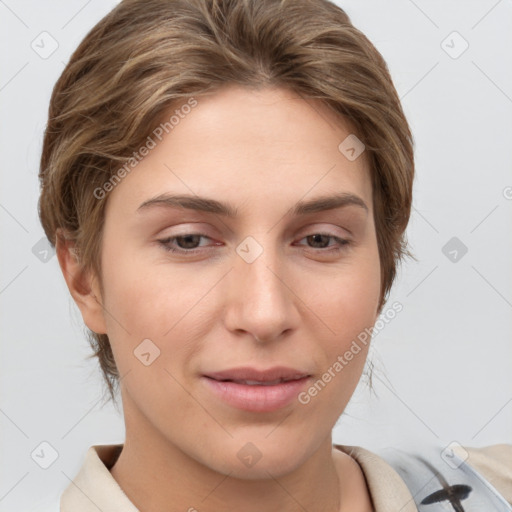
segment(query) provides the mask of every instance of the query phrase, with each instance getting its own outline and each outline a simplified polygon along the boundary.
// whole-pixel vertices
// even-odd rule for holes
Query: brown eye
[[[329,246],[329,241],[331,237],[327,235],[321,234],[313,234],[315,235],[310,235],[306,238],[308,242],[309,243],[313,245],[313,247],[318,248],[324,248]]]
[[[178,235],[164,239],[158,241],[166,251],[186,254],[187,253],[193,254],[201,247],[206,247],[199,245],[201,239],[211,239],[207,236],[199,233],[188,233],[186,234]]]
[[[305,237],[302,239],[307,241],[309,247],[313,249],[320,249],[318,250],[327,249],[336,251],[341,249],[350,243],[349,240],[343,239],[333,235],[326,233],[316,233]],[[330,244],[331,239],[336,243]]]
[[[193,234],[188,234],[190,235],[185,235],[174,237],[179,247],[183,249],[193,249],[197,247],[199,242],[202,237],[201,235]]]

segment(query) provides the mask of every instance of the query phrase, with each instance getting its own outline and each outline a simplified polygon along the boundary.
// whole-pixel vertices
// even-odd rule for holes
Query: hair
[[[147,141],[149,136],[172,106],[186,103],[190,98],[214,93],[227,84],[237,84],[248,88],[283,87],[292,90],[303,98],[320,100],[351,128],[364,145],[371,176],[374,216],[381,269],[380,311],[387,300],[400,260],[409,253],[405,232],[410,217],[414,170],[413,139],[385,60],[365,35],[353,26],[347,14],[330,0],[123,0],[91,29],[74,52],[53,89],[43,143],[39,175],[41,190],[38,206],[40,219],[48,240],[55,247],[57,239],[71,241],[83,271],[94,271],[102,285],[100,259],[105,208],[108,198],[98,198],[97,189],[107,190],[106,184]],[[95,333],[87,329],[88,340],[99,362],[111,398],[115,401],[114,390],[120,379],[107,334]]]

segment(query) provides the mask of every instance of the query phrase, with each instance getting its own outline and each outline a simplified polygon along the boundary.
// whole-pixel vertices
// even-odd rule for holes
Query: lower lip
[[[270,412],[278,410],[288,405],[294,401],[309,381],[309,377],[305,377],[301,379],[288,381],[273,385],[254,385],[254,386],[225,381],[219,381],[203,376],[202,379],[212,392],[223,401],[236,408],[253,412]]]

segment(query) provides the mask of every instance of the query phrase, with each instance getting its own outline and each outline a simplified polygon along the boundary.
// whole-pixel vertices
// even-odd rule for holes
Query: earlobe
[[[75,245],[73,241],[67,239],[58,232],[56,242],[56,251],[60,267],[69,290],[74,300],[81,312],[84,322],[91,331],[100,334],[106,334],[106,325],[103,310],[102,299],[98,279],[92,272],[84,270],[75,249]]]

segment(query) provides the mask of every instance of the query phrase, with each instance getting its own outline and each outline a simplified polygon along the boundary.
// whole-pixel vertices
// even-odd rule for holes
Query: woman
[[[72,57],[53,91],[41,162],[40,217],[48,239],[55,245],[63,275],[88,329],[112,398],[120,385],[126,428],[125,444],[91,447],[80,473],[62,496],[61,511],[116,510],[209,510],[417,511],[410,484],[381,457],[364,449],[332,444],[331,430],[347,404],[363,372],[372,326],[385,307],[398,262],[407,252],[404,234],[411,210],[414,165],[412,136],[386,65],[379,53],[339,7],[325,0],[175,0],[124,0],[91,30]],[[510,446],[466,453],[471,462],[497,484],[492,493],[511,493]],[[425,506],[449,503],[457,511],[474,489],[440,481],[440,489],[423,498]]]

